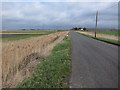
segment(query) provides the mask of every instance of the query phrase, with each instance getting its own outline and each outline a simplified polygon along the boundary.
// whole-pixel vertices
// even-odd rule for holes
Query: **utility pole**
[[[97,27],[98,15],[98,10],[96,13],[96,27],[95,32],[95,36],[96,38]]]

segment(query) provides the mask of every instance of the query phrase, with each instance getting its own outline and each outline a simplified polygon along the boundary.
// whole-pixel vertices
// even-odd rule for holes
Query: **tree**
[[[81,30],[83,28],[79,27],[78,30]]]
[[[78,28],[77,27],[73,27],[72,30],[78,30]]]
[[[88,29],[84,27],[83,30],[86,31]]]

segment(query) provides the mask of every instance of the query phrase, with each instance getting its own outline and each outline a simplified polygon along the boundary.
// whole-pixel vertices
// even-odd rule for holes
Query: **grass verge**
[[[65,37],[63,41],[55,46],[53,50],[52,49],[52,54],[50,56],[38,63],[36,70],[36,72],[33,76],[33,77],[28,80],[26,80],[22,83],[24,84],[19,85],[18,88],[68,88],[68,80],[70,75],[71,69],[70,65],[72,64],[70,64],[71,60],[70,62],[71,50],[71,44],[70,37],[68,38]]]
[[[17,40],[24,39],[32,37],[37,37],[43,35],[49,35],[47,34],[33,34],[29,35],[19,36],[12,37],[4,38],[1,39],[4,40],[10,41]]]
[[[78,33],[85,36],[98,40],[106,42],[112,44],[116,45],[120,45],[120,41],[114,40],[103,38],[94,37],[90,35],[82,34],[84,33],[76,32]]]

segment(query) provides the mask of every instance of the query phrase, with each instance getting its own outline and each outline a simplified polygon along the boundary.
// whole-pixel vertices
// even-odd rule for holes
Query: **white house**
[[[83,28],[79,29],[82,31],[83,31]]]

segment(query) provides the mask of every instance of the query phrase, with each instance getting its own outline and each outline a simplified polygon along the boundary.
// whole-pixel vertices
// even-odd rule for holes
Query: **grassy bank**
[[[109,43],[117,45],[120,45],[120,41],[114,40],[103,38],[94,37],[90,35],[82,34],[84,33],[76,32],[78,33],[85,36],[95,39]]]
[[[68,78],[70,75],[70,62],[71,46],[70,37],[68,38],[65,37],[63,41],[54,47],[50,56],[40,62],[39,63],[37,66],[36,73],[33,77],[28,80],[25,80],[23,84],[19,85],[18,88],[67,88],[68,86]]]
[[[44,35],[48,35],[46,34],[30,34],[32,35],[28,35],[18,36],[5,38],[0,38],[4,41],[7,41],[5,40],[10,41],[17,40],[24,39],[32,37],[36,37]]]

